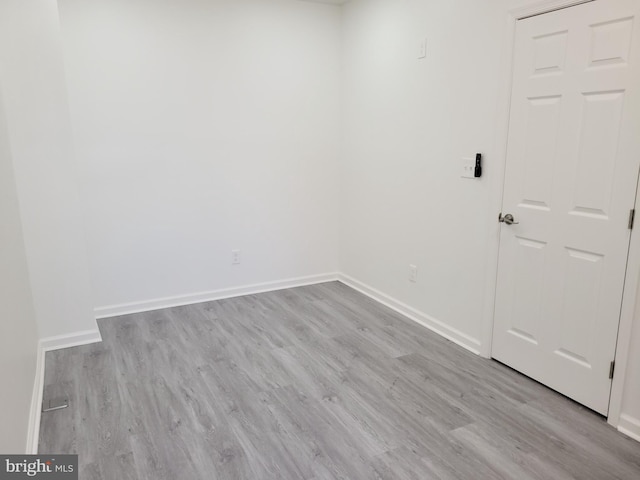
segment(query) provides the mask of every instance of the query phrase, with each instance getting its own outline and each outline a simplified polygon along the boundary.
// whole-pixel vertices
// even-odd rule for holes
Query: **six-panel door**
[[[606,415],[608,408],[611,383],[609,376],[610,363],[614,358],[630,234],[628,226],[629,214],[634,205],[640,157],[640,69],[639,18],[640,2],[633,0],[614,0],[589,3],[519,21],[516,30],[511,116],[502,213],[512,213],[518,225],[502,225],[494,328],[493,357]]]

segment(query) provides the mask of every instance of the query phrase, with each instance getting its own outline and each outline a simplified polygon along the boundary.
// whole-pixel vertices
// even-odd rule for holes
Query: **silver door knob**
[[[501,212],[499,215],[499,222],[504,223],[508,225],[519,224],[519,222],[515,222],[512,214],[507,214],[503,216]]]

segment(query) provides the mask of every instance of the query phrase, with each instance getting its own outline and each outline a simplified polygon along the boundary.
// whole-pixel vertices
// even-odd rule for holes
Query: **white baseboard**
[[[472,352],[480,356],[481,342],[449,326],[444,323],[397,300],[345,274],[339,274],[338,280],[348,286],[362,293],[408,318]]]
[[[40,347],[44,352],[66,348],[101,342],[102,340],[99,330],[94,330],[80,331],[69,334],[45,338],[40,340]]]
[[[176,296],[110,306],[96,307],[94,311],[97,319],[119,316],[187,305],[248,295],[329,282],[338,280],[338,273],[328,273],[324,274],[275,281],[198,293]]]
[[[621,414],[618,425],[618,430],[622,433],[640,442],[640,420],[625,414]]]
[[[26,454],[38,454],[38,449],[39,435],[44,388],[45,364],[45,360],[46,352],[60,349],[101,342],[102,338],[98,330],[87,330],[59,336],[50,337],[42,339],[38,342],[36,366],[36,371],[30,409],[26,449]]]
[[[412,320],[476,354],[480,353],[480,342],[448,326],[442,322],[395,299],[353,278],[341,273],[329,273],[296,278],[204,292],[110,306],[99,307],[94,310],[98,319],[168,308],[248,295],[335,281],[339,281],[403,315]],[[39,428],[43,395],[45,362],[45,352],[103,341],[98,330],[88,330],[70,334],[40,339],[38,350],[37,368],[31,405],[27,447],[27,453],[37,453]]]
[[[97,319],[107,318],[187,305],[273,291],[335,281],[339,281],[379,302],[474,353],[480,354],[481,342],[457,330],[434,318],[407,305],[343,273],[336,272],[323,274],[223,289],[213,291],[182,295],[110,306],[97,307],[94,311]]]
[[[457,344],[473,353],[480,355],[481,349],[481,342],[410,306],[368,285],[342,273],[328,273],[319,275],[309,276],[200,293],[177,296],[147,301],[95,308],[96,318],[104,318],[211,301],[328,282],[339,281]],[[38,346],[36,370],[30,412],[26,450],[26,454],[36,454],[38,449],[39,432],[43,397],[45,365],[45,353],[49,351],[83,345],[103,341],[98,330],[90,330],[52,337],[41,339]],[[640,442],[640,420],[622,413],[617,429],[622,433]]]
[[[27,442],[25,452],[27,454],[37,454],[38,450],[39,432],[40,427],[41,409],[43,398],[44,379],[45,359],[45,352],[39,343],[37,350],[36,370],[30,408],[29,421],[27,435]]]

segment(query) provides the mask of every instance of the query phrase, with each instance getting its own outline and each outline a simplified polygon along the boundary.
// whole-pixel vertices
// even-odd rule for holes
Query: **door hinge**
[[[631,209],[630,211],[629,218],[628,227],[630,230],[633,229],[634,225],[635,215],[635,209]]]
[[[613,379],[614,377],[615,365],[615,361],[613,361],[610,363],[609,378],[609,379]]]

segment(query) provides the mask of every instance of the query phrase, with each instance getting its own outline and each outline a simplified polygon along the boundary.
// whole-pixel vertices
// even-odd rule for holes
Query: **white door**
[[[492,353],[493,357],[606,416],[611,389],[610,366],[614,359],[630,235],[629,215],[634,206],[640,158],[640,0],[601,0],[517,21],[511,111],[502,214],[511,214],[517,224],[502,223]]]

